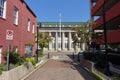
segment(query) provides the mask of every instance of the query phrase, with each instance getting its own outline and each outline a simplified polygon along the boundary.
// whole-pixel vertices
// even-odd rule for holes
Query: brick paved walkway
[[[63,57],[63,55],[61,56],[57,56],[56,58],[54,57],[48,61],[40,68],[33,73],[27,78],[24,80],[96,80],[96,79],[89,75],[86,70],[83,69],[80,65],[80,64],[74,61],[65,55]]]

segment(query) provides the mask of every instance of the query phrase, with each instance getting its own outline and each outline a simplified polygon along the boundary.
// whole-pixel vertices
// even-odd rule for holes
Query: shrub
[[[30,57],[30,61],[35,67],[36,63],[35,58],[32,57],[31,59]]]
[[[2,71],[5,71],[5,65],[4,64],[0,64],[0,74],[2,74]]]
[[[106,62],[105,58],[105,54],[103,53],[91,53],[87,52],[83,54],[84,58],[88,60],[93,61],[95,63],[95,67],[98,68],[104,68],[105,66],[105,60]],[[109,62],[111,62],[113,64],[120,65],[119,60],[120,62],[120,55],[112,54],[108,54],[108,58]]]
[[[42,49],[38,51],[38,54],[40,58],[43,54],[43,50]]]
[[[119,63],[120,59],[120,55],[115,55],[117,54],[112,55],[114,54],[109,54],[109,61],[114,64],[119,65],[120,65],[120,61]]]
[[[94,62],[102,60],[105,60],[105,55],[100,53],[91,53],[87,52],[83,54],[84,58]]]
[[[23,62],[23,60],[20,56],[18,51],[17,53],[14,49],[10,51],[9,56],[9,63],[14,64],[16,66],[18,66],[22,64]],[[6,51],[3,55],[7,62],[7,53]]]
[[[19,53],[14,51],[13,49],[10,53],[9,58],[10,63],[11,63],[17,66],[21,65],[23,63],[23,59],[20,57]]]
[[[32,58],[25,58],[25,60],[24,64],[28,67],[28,63],[31,62],[35,67],[36,65],[35,58],[31,57]]]

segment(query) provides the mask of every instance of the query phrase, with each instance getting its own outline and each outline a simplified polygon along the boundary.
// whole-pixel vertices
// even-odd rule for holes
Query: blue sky
[[[35,14],[36,14],[37,18],[37,22],[58,22],[59,20],[59,13],[61,13],[62,17],[62,22],[84,22],[89,20],[90,16],[89,4],[89,0],[25,0],[26,2]]]

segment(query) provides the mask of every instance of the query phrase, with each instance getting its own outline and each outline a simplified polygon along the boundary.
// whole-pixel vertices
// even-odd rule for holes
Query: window
[[[34,27],[35,28],[33,23],[32,27],[32,31],[33,35],[35,32],[34,29],[35,31]]]
[[[0,17],[5,18],[6,8],[6,0],[0,0]]]
[[[27,54],[31,54],[33,50],[33,46],[31,45],[25,45],[25,53]]]
[[[28,19],[28,31],[30,31],[30,19]]]
[[[15,6],[14,9],[14,24],[18,25],[18,10]]]

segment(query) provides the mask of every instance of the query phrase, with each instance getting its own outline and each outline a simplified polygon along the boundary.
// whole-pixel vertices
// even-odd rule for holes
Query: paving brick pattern
[[[69,57],[65,55],[59,55],[59,57],[58,55],[56,59],[55,57],[47,61],[42,67],[38,69],[28,77],[24,80],[96,80],[95,78],[88,74],[86,70],[84,70],[78,62],[76,62]]]

